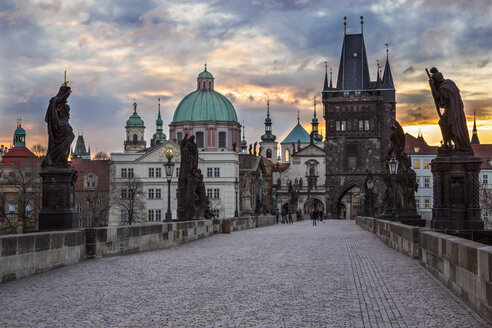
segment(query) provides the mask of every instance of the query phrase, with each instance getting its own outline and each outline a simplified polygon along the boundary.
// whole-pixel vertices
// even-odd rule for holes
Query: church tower
[[[243,134],[241,144],[241,151],[245,153],[247,153],[247,142],[245,138],[245,127],[243,124]]]
[[[473,132],[471,140],[471,144],[480,144],[480,142],[478,136],[476,124],[476,112],[474,112],[474,119]]]
[[[163,141],[166,140],[166,136],[163,132],[163,121],[161,117],[160,106],[160,98],[158,98],[158,116],[156,122],[156,132],[151,140],[151,147],[152,147],[159,144]]]
[[[269,106],[269,100],[267,100],[267,115],[265,119],[265,133],[261,136],[261,140],[260,145],[262,151],[260,155],[265,157],[271,161],[275,164],[277,163],[277,153],[278,145],[276,141],[276,136],[272,134],[272,121],[270,117]]]
[[[146,142],[144,139],[144,135],[145,129],[144,122],[137,113],[137,103],[135,102],[133,103],[134,111],[131,117],[127,120],[125,128],[126,130],[126,139],[124,142],[124,148],[125,152],[136,152],[144,150],[146,147]]]
[[[363,22],[361,17],[361,34],[349,34],[345,33],[342,47],[336,88],[327,87],[326,76],[322,96],[326,126],[325,150],[326,154],[326,170],[327,210],[332,218],[351,218],[355,216],[358,208],[352,206],[357,202],[357,195],[363,188],[367,172],[371,173],[377,186],[376,190],[385,190],[382,174],[387,168],[387,152],[390,146],[390,140],[391,128],[394,124],[396,107],[395,98],[395,89],[389,62],[388,49],[386,55],[386,63],[382,80],[371,81],[370,77],[362,27]],[[377,194],[378,201],[382,200],[382,194]],[[345,17],[345,32],[347,22]]]
[[[314,111],[313,118],[311,123],[312,127],[313,140],[316,142],[321,142],[323,141],[323,137],[320,133],[319,135],[318,123],[319,125],[318,119],[316,116],[316,98],[314,98],[314,102],[313,107],[314,105]]]
[[[17,122],[17,127],[14,133],[13,143],[14,147],[25,147],[26,145],[26,131],[22,128],[21,123],[21,119],[18,119]]]

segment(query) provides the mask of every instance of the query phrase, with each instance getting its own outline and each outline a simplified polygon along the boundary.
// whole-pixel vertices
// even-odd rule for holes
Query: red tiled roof
[[[429,146],[426,142],[423,137],[419,136],[421,137],[416,138],[411,135],[407,133],[405,133],[405,150],[403,151],[409,155],[419,154],[424,155],[437,155],[438,146]]]
[[[109,191],[110,162],[110,160],[75,160],[70,163],[70,166],[76,169],[78,176],[75,187],[76,191],[82,191],[84,188],[84,176],[89,173],[97,174],[98,178],[99,191]]]
[[[471,144],[472,148],[474,152],[475,157],[479,157],[483,160],[482,162],[481,169],[492,169],[492,165],[490,163],[492,160],[492,144]]]
[[[40,159],[26,147],[13,147],[2,157],[2,161],[0,164],[0,166],[12,166],[25,164],[27,162],[36,162]]]
[[[279,164],[275,171],[282,172],[289,168],[290,164],[291,163],[281,163],[283,164]]]

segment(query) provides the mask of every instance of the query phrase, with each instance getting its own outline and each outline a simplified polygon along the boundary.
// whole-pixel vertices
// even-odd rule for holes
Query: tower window
[[[226,146],[226,133],[224,132],[219,132],[219,148],[225,148]]]
[[[178,132],[177,135],[178,142],[179,141],[181,141],[183,137],[182,134],[182,132]]]
[[[286,149],[284,154],[285,158],[285,161],[288,162],[290,161],[290,153],[288,149]]]
[[[266,153],[266,157],[270,159],[271,157],[272,159],[272,153],[271,149],[267,149]]]
[[[341,121],[341,131],[346,131],[346,121]]]
[[[363,120],[359,120],[359,129],[360,131],[364,130],[364,121]]]
[[[202,86],[203,89],[206,89],[206,83],[207,82],[203,81]]]
[[[358,55],[358,53],[356,52],[355,53],[354,51],[353,56],[355,59]]]
[[[212,89],[212,83],[213,82],[209,81],[209,89]]]
[[[203,148],[204,146],[204,133],[202,132],[197,132],[196,135],[196,144],[198,148]]]
[[[341,126],[340,125],[341,122],[340,121],[336,121],[336,131],[340,131]]]
[[[138,135],[137,134],[133,134],[133,143],[136,144],[138,143]]]
[[[365,120],[365,130],[368,131],[370,130],[370,125],[369,120]]]
[[[347,167],[350,168],[356,168],[357,166],[358,149],[356,144],[348,144],[346,149]]]

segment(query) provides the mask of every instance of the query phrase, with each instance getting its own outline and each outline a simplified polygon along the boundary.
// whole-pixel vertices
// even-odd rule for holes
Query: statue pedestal
[[[50,167],[41,169],[40,175],[42,179],[42,207],[39,216],[39,230],[54,230],[78,228],[78,220],[77,213],[74,207],[75,203],[75,183],[77,179],[77,175],[75,169],[71,168],[52,168]]]
[[[473,153],[457,152],[440,148],[437,157],[433,160],[431,164],[433,176],[433,194],[434,202],[432,213],[431,227],[435,229],[462,230],[480,230],[484,229],[484,225],[481,219],[481,213],[479,199],[479,192],[480,188],[479,177],[479,173],[482,160],[481,158],[474,157]]]
[[[254,212],[251,205],[252,201],[251,193],[247,192],[246,193],[242,195],[241,200],[242,198],[242,215],[253,215],[254,213]]]

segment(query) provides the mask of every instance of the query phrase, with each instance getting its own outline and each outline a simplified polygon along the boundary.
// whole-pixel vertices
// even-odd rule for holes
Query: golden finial
[[[174,155],[173,156],[173,152],[172,149],[168,149],[166,152],[166,157],[168,160],[172,159]]]

